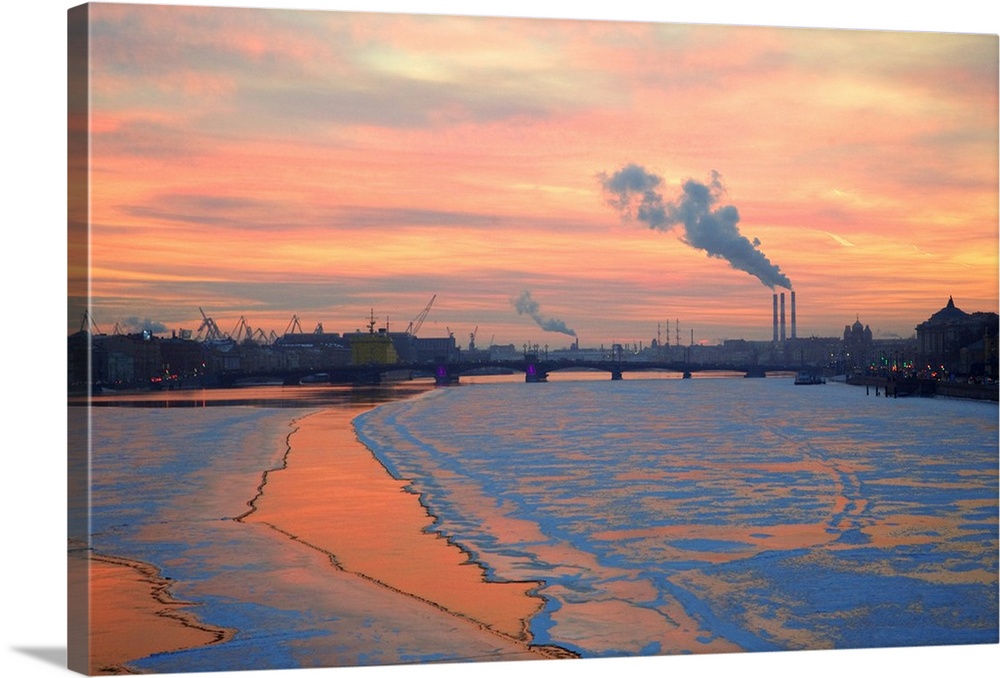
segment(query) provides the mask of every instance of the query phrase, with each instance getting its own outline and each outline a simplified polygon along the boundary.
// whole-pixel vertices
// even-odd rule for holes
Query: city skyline
[[[952,297],[966,311],[997,311],[997,36],[952,34],[240,9],[95,5],[92,15],[90,93],[92,279],[90,312],[105,332],[116,323],[196,330],[201,307],[226,330],[243,316],[252,327],[281,333],[295,315],[308,332],[319,322],[331,333],[363,328],[370,312],[400,331],[436,296],[422,335],[454,333],[460,344],[478,326],[480,342],[564,345],[650,341],[659,323],[680,321],[685,345],[693,328],[697,341],[770,338],[772,292],[797,291],[799,337],[836,336],[859,315],[880,336],[904,336]],[[79,330],[83,305],[70,300],[68,332]],[[778,277],[761,274],[745,257],[772,265]]]

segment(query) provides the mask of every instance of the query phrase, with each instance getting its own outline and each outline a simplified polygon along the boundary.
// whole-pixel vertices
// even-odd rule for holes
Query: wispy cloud
[[[827,236],[836,242],[844,247],[855,247],[855,243],[843,237],[828,231],[819,230],[818,232],[823,234]]]

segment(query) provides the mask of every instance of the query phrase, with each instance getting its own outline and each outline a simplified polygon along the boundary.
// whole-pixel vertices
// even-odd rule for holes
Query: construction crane
[[[417,317],[409,323],[406,332],[412,336],[416,336],[425,320],[436,298],[436,293]]]
[[[253,335],[253,341],[260,345],[268,346],[273,344],[277,340],[277,336],[273,330],[268,334],[265,334],[262,328],[257,328]]]
[[[200,339],[202,331],[208,329],[203,341],[221,341],[227,338],[225,334],[221,331],[213,319],[207,316],[200,306],[198,311],[202,314],[203,321],[196,333]]]
[[[469,351],[475,351],[475,339],[478,332],[478,326],[476,326],[475,330],[469,334]]]
[[[303,332],[301,327],[300,320],[297,315],[293,314],[291,319],[285,329],[284,334],[302,334]]]
[[[93,335],[103,335],[96,323],[93,319],[88,310],[85,310],[83,314],[80,331],[88,331]]]
[[[248,323],[244,316],[241,316],[238,321],[236,326],[229,336],[233,338],[237,343],[243,340],[250,340],[253,336],[253,332],[252,328]]]

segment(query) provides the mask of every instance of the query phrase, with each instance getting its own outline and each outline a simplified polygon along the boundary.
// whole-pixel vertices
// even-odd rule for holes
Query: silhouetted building
[[[919,359],[928,371],[940,374],[984,375],[994,377],[997,373],[997,350],[998,314],[990,312],[965,313],[955,305],[953,298],[949,297],[948,303],[924,322],[916,326]]]
[[[312,333],[287,333],[278,339],[273,346],[277,360],[279,369],[314,369],[318,370],[350,364],[351,352],[348,339],[337,333],[327,333],[318,330]]]
[[[427,362],[447,360],[456,355],[457,347],[453,336],[446,337],[410,337],[407,343],[409,360],[413,362]],[[484,353],[488,356],[488,352],[479,352]],[[396,350],[399,351],[399,343]]]
[[[171,338],[159,341],[160,354],[163,369],[166,373],[184,376],[192,376],[204,372],[204,360],[202,348],[198,342],[188,339]]]
[[[859,346],[864,346],[871,343],[873,339],[873,333],[869,326],[863,326],[858,318],[853,325],[845,326],[843,338],[844,342]]]
[[[843,345],[842,352],[844,365],[848,370],[855,369],[866,369],[871,368],[873,343],[873,333],[869,326],[862,324],[858,317],[855,323],[845,327],[843,335]]]
[[[68,384],[71,389],[87,388],[91,381],[90,367],[91,363],[91,334],[84,329],[68,336]]]

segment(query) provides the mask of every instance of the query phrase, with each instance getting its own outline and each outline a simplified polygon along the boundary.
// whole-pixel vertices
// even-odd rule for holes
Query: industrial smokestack
[[[796,298],[795,291],[790,291],[790,300],[791,308],[790,306],[791,316],[791,339],[795,340],[797,338],[796,329]]]
[[[786,340],[786,327],[785,304],[785,294],[783,291],[780,295],[780,341],[783,342]]]
[[[779,330],[778,307],[778,294],[774,292],[773,297],[773,342],[777,343],[779,336]]]

